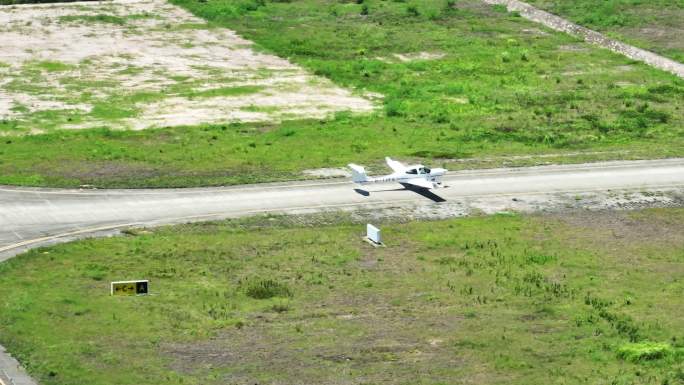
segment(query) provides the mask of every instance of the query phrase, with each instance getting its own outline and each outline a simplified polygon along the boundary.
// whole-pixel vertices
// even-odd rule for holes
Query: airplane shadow
[[[432,192],[428,189],[415,186],[410,184],[400,183],[404,188],[402,189],[396,189],[374,190],[378,192],[383,191],[397,191],[408,190],[413,192],[426,198],[438,203],[445,202],[445,199]],[[354,191],[359,194],[365,196],[370,196],[370,192],[366,190],[355,188]]]
[[[400,183],[405,189],[413,192],[431,200],[438,203],[444,202],[447,200],[432,192],[428,189],[415,186],[410,184]]]

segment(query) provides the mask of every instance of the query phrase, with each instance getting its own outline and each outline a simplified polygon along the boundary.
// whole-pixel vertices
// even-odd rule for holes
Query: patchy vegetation
[[[248,281],[245,288],[245,294],[249,297],[256,299],[267,299],[275,297],[288,297],[293,295],[287,285],[270,279],[253,279]]]
[[[211,26],[181,9],[162,1],[134,1],[130,2],[101,2],[89,4],[15,7],[0,8],[0,37],[9,43],[0,48],[0,53],[9,63],[0,73],[0,135],[11,136],[42,133],[65,129],[84,129],[98,127],[117,129],[136,129],[197,124],[264,121],[275,122],[285,119],[323,118],[337,111],[368,112],[373,110],[372,102],[333,85],[321,77],[312,76],[283,59],[254,51],[250,43],[228,30]],[[270,107],[269,111],[247,111],[243,108],[254,105]]]
[[[680,37],[684,36],[684,2],[677,0],[606,0],[598,2],[591,0],[568,1],[558,0],[528,0],[529,3],[553,13],[566,17],[579,24],[605,33],[617,39],[669,57],[680,62],[684,62],[684,40]]]
[[[439,163],[443,159],[500,157],[522,155],[559,154],[557,161],[684,156],[684,81],[546,29],[475,0],[445,1],[396,1],[333,2],[321,0],[297,0],[289,2],[219,0],[210,2],[179,0],[175,2],[210,21],[210,25],[234,29],[266,51],[285,58],[344,87],[356,89],[382,108],[365,117],[339,112],[328,119],[292,120],[279,123],[188,125],[138,132],[119,132],[119,121],[138,122],[139,104],[162,108],[157,91],[117,95],[94,105],[92,112],[56,109],[33,113],[31,125],[13,118],[0,121],[0,131],[9,136],[24,132],[30,127],[53,132],[25,137],[9,137],[0,142],[0,183],[63,186],[94,185],[98,187],[187,186],[231,184],[300,178],[303,170],[336,167],[352,162],[376,165],[385,156]],[[215,97],[224,106],[229,98],[244,100],[238,113],[274,117],[273,105],[248,99],[265,91],[256,90],[251,94]],[[116,84],[84,81],[75,77],[64,81],[71,95],[94,95],[102,89],[118,89]],[[175,77],[167,90],[195,106],[207,99],[185,87],[197,79]],[[62,124],[80,125],[85,114],[101,122],[102,127],[75,133],[52,130]],[[117,73],[135,74],[142,70],[124,58]],[[7,84],[32,90],[35,82]],[[565,158],[564,153],[587,153],[580,158]],[[44,74],[26,63],[26,73]],[[502,164],[473,161],[469,166]],[[550,161],[544,157],[525,164]],[[187,114],[171,114],[181,121]],[[41,88],[30,92],[45,94]],[[16,106],[21,112],[29,106]],[[190,39],[182,43],[197,44]]]
[[[34,250],[0,265],[0,341],[44,384],[134,384],[373,383],[438,384],[446,381],[471,383],[541,384],[556,383],[677,384],[684,380],[684,320],[681,316],[684,264],[684,209],[630,212],[597,212],[543,216],[498,216],[382,225],[387,248],[374,248],[359,239],[364,227],[331,214],[300,217],[265,216],[222,222],[186,225],[134,232],[121,237],[83,241]],[[109,280],[149,278],[152,295],[145,297],[109,297]]]

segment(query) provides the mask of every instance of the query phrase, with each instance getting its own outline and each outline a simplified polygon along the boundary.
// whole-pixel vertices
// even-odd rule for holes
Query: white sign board
[[[377,244],[381,244],[382,242],[381,237],[381,233],[380,229],[377,228],[371,224],[367,224],[367,238],[373,242]]]

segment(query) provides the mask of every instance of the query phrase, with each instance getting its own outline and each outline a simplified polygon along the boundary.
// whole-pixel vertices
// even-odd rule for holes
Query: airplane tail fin
[[[352,171],[352,178],[353,182],[358,183],[368,182],[368,177],[367,175],[364,167],[354,164],[349,164],[348,166]]]

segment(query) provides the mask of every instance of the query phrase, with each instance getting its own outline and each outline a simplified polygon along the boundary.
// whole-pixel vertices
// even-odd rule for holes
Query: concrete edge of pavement
[[[4,347],[0,345],[0,385],[38,385],[38,383],[28,375],[26,371],[22,368],[18,361],[8,353],[6,351]]]

